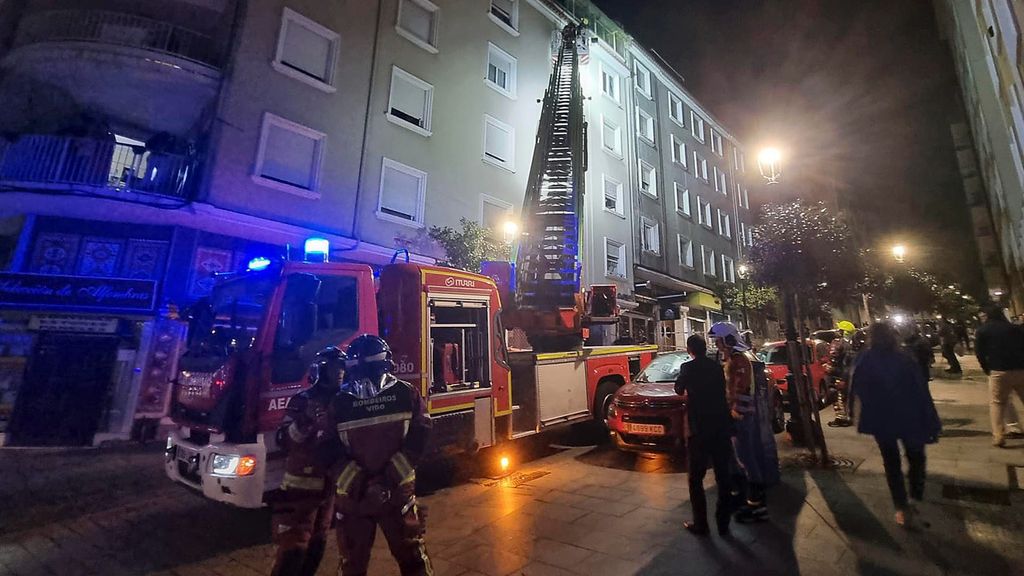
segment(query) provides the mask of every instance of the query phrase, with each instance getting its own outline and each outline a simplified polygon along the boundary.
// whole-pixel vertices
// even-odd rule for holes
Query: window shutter
[[[433,36],[432,32],[433,22],[433,13],[420,5],[409,0],[404,0],[402,4],[401,27],[403,28],[424,42],[431,45],[433,44]]]
[[[329,76],[327,66],[330,59],[331,41],[294,21],[289,21],[286,29],[282,62],[292,67],[323,81],[327,81]]]
[[[424,120],[426,108],[426,90],[412,83],[405,78],[396,74],[393,79],[391,98],[391,108],[402,113],[398,115],[420,127],[424,127]]]
[[[270,124],[266,141],[261,175],[270,179],[312,190],[314,184],[313,173],[316,155],[316,141],[310,137]]]
[[[511,158],[511,135],[508,130],[487,121],[485,132],[485,153],[490,156],[503,162],[508,162]]]
[[[388,166],[384,172],[384,181],[382,185],[382,209],[391,214],[411,220],[417,220],[420,179],[415,176]]]

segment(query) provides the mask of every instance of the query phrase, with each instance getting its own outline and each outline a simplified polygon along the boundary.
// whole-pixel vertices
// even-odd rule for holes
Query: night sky
[[[980,273],[948,126],[958,115],[959,95],[951,56],[938,31],[931,2],[923,0],[595,0],[598,5],[644,44],[657,52],[685,78],[684,86],[745,145],[751,158],[761,146],[775,145],[787,151],[782,192],[816,200],[836,193],[870,248],[885,249],[899,240],[909,247],[908,263],[947,276],[956,276],[976,291],[980,288]],[[762,199],[769,201],[781,191],[775,186],[762,190]]]

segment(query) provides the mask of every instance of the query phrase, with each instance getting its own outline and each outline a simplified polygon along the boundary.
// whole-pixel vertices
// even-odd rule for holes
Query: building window
[[[490,18],[503,28],[514,35],[518,37],[519,11],[519,0],[491,0],[491,5],[489,14]]]
[[[657,222],[644,218],[641,222],[641,246],[643,251],[658,254],[660,253],[660,230]]]
[[[675,208],[677,213],[690,217],[691,215],[690,197],[688,189],[676,182],[674,184]]]
[[[637,106],[637,111],[636,118],[639,136],[649,143],[653,145],[655,140],[655,127],[653,117]]]
[[[703,143],[705,142],[705,133],[704,120],[695,111],[691,110],[690,114],[691,132],[694,138]]]
[[[638,62],[634,62],[635,85],[637,90],[647,98],[649,99],[653,98],[651,74],[649,70]]]
[[[482,159],[487,162],[512,171],[515,169],[515,143],[514,128],[488,115],[484,115],[484,130]]]
[[[611,71],[610,72],[603,63],[599,65],[602,84],[602,93],[618,104],[621,104],[620,92],[621,82],[621,78],[615,72]]]
[[[610,119],[606,117],[602,116],[602,144],[603,148],[618,157],[622,158],[621,128]]]
[[[712,151],[720,156],[724,156],[723,143],[721,135],[715,130],[711,128],[710,132],[711,138],[711,145]]]
[[[728,238],[732,238],[731,223],[731,218],[729,214],[718,208],[717,212],[719,224],[719,234]]]
[[[754,246],[752,232],[753,234],[753,226],[748,226],[746,230],[746,241],[747,245],[751,247]]]
[[[748,191],[746,187],[743,187],[741,197],[744,209],[749,209],[749,202]]]
[[[649,195],[656,197],[658,196],[657,187],[657,175],[655,167],[643,160],[639,161],[640,190]]]
[[[397,67],[393,67],[387,117],[389,121],[425,136],[431,136],[431,119],[433,86]]]
[[[713,167],[714,181],[715,190],[723,194],[727,194],[727,186],[726,173],[720,169],[716,166],[717,167]]]
[[[701,178],[706,181],[708,181],[708,165],[706,159],[702,158],[695,150],[693,153],[693,160],[694,176]]]
[[[427,0],[399,0],[398,13],[395,27],[397,33],[430,53],[437,53],[437,25],[439,13],[439,7]]]
[[[681,235],[677,235],[677,239],[679,254],[679,265],[692,269],[694,265],[693,244],[691,240]]]
[[[517,62],[515,58],[493,44],[488,43],[488,60],[485,80],[487,84],[499,92],[511,98],[516,98],[517,71]]]
[[[253,178],[258,184],[307,197],[319,198],[317,191],[324,146],[326,138],[325,134],[269,113],[264,113]]]
[[[712,215],[712,207],[710,203],[706,202],[698,195],[696,198],[698,215],[698,223],[710,229],[713,228]]]
[[[626,263],[625,244],[605,238],[605,256],[606,276],[614,278],[626,278]]]
[[[687,165],[686,147],[684,142],[673,134],[670,134],[670,141],[672,153],[672,161],[682,165],[685,169]]]
[[[701,246],[702,268],[703,274],[706,276],[713,277],[717,276],[715,254],[713,250],[708,249],[703,245]]]
[[[734,157],[735,167],[737,171],[741,173],[745,172],[745,162],[744,153],[740,152],[738,148],[734,148]]]
[[[481,194],[480,219],[480,224],[489,234],[493,239],[510,240],[504,237],[505,231],[505,225],[509,220],[513,213],[513,206],[509,203],[485,194]]]
[[[744,222],[740,221],[739,224],[740,242],[741,246],[746,244],[746,226]]]
[[[735,272],[733,259],[727,256],[723,255],[721,257],[721,275],[723,280],[731,283],[735,283]]]
[[[278,71],[327,92],[333,92],[337,89],[333,86],[340,35],[288,8],[284,9],[275,58],[271,65]]]
[[[604,174],[603,177],[604,209],[621,216],[623,215],[623,187],[622,183]]]
[[[684,124],[683,115],[683,105],[681,99],[674,95],[673,93],[669,92],[668,97],[669,115],[670,119],[677,123],[682,128]]]
[[[427,173],[384,157],[382,164],[382,169],[377,216],[382,219],[420,228],[423,224],[423,211],[427,182]]]

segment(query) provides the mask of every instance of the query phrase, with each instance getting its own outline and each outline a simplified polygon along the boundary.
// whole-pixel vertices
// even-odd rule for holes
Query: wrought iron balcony
[[[125,198],[129,195],[157,196],[185,201],[190,198],[195,174],[194,161],[187,156],[148,150],[145,146],[119,143],[112,138],[108,140],[94,138],[51,135],[23,135],[10,144],[0,139],[0,185],[7,189],[24,190],[46,190],[97,195],[114,198]]]
[[[16,46],[56,41],[72,41],[93,42],[138,48],[174,56],[220,69],[222,61],[219,44],[209,36],[181,27],[143,17],[116,12],[86,9],[68,9],[36,12],[25,17],[21,22],[17,31]]]

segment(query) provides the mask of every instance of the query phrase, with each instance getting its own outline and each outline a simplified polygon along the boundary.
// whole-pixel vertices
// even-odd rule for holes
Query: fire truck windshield
[[[210,298],[199,301],[191,310],[189,333],[189,357],[225,357],[234,352],[247,349],[252,345],[265,308],[277,283],[276,278],[263,274],[259,274],[230,280],[215,287]]]

